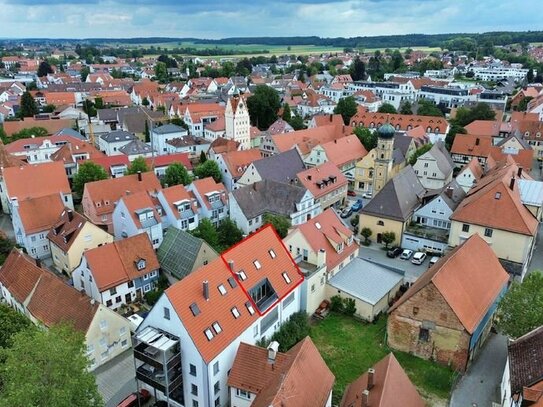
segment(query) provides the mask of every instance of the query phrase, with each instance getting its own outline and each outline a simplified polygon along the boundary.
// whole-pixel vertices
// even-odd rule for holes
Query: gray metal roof
[[[163,134],[182,133],[187,133],[187,129],[186,131],[183,127],[173,124],[165,124],[165,125],[158,127],[153,128],[153,133],[158,134]]]
[[[297,150],[298,149],[292,149],[285,152],[255,161],[253,163],[262,179],[267,179],[279,182],[287,183],[296,178],[297,174],[305,169],[304,163]]]
[[[374,305],[384,297],[399,283],[403,280],[403,276],[400,274],[368,261],[356,257],[350,263],[329,280],[328,284],[364,302]]]
[[[412,167],[410,165],[406,167],[386,184],[362,210],[365,214],[398,220],[405,222],[420,205],[424,196],[427,192],[421,184]]]
[[[143,154],[151,153],[152,152],[152,148],[147,144],[136,138],[137,139],[133,140],[124,146],[120,148],[119,147],[119,151],[126,155]]]
[[[539,181],[518,179],[518,185],[520,190],[521,198],[522,203],[526,205],[537,206],[543,206],[543,182]]]
[[[193,236],[189,233],[173,227],[169,227],[165,234],[162,242],[158,249],[157,256],[162,269],[168,273],[179,279],[186,277],[192,271],[195,262],[203,244],[205,244],[203,240]],[[213,252],[213,249],[206,244],[206,250]]]
[[[268,212],[289,217],[296,209],[295,204],[300,202],[306,192],[305,188],[269,180],[264,180],[232,191],[232,195],[248,220],[260,215]]]
[[[425,155],[427,154],[432,156],[436,161],[436,163],[441,172],[446,176],[452,173],[455,165],[450,155],[442,141],[437,141]]]
[[[71,136],[80,140],[87,141],[87,139],[77,131],[71,128],[64,128],[53,134],[56,136]]]
[[[116,130],[101,136],[101,139],[108,143],[110,143],[122,141],[129,141],[137,139],[137,138],[134,134],[124,131],[120,130]]]

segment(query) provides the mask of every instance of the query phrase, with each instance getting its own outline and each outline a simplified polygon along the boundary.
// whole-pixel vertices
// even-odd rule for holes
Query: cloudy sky
[[[542,29],[541,18],[541,0],[349,0],[70,0],[0,0],[0,37],[19,38],[23,37],[76,38],[101,37],[137,37],[160,36],[210,38],[220,38],[236,36],[269,36],[316,35],[324,37],[377,35],[419,33],[476,32],[507,30],[517,31]]]

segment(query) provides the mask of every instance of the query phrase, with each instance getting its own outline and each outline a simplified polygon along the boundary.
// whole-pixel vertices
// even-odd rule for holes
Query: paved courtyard
[[[131,393],[136,391],[135,372],[133,354],[132,349],[126,351],[112,360],[96,369],[93,373],[95,375],[99,393],[102,395],[105,407],[114,407]]]

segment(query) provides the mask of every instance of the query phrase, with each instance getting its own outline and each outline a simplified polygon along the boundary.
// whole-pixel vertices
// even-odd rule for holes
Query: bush
[[[334,312],[343,313],[344,311],[344,305],[343,300],[340,296],[336,295],[336,296],[331,297],[330,309]]]
[[[356,307],[354,299],[346,298],[342,298],[338,295],[331,297],[331,302],[330,307],[331,311],[344,314],[348,316],[353,316],[356,312]]]
[[[145,299],[147,303],[151,306],[153,306],[158,300],[162,294],[163,292],[163,290],[154,290],[147,292],[145,295]]]
[[[345,300],[344,298],[344,313],[349,316],[353,316],[355,314],[356,310],[355,300],[353,299],[346,298]]]
[[[308,321],[307,314],[303,311],[299,311],[299,312],[292,314],[288,321],[281,325],[280,329],[273,334],[268,341],[264,336],[260,341],[256,342],[258,346],[266,347],[273,341],[277,341],[279,344],[279,351],[283,352],[287,351],[301,340],[310,334],[310,327]]]

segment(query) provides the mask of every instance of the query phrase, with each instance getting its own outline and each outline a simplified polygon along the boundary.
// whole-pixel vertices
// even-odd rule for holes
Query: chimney
[[[92,305],[96,304],[95,303],[95,299],[93,298],[91,298],[90,303]]]
[[[229,267],[232,272],[234,272],[234,262],[233,260],[229,260],[228,263]]]
[[[67,211],[68,220],[70,223],[73,219],[73,212],[71,209]]]
[[[521,167],[518,168],[517,176],[520,178],[522,174],[523,168]]]
[[[368,391],[372,389],[374,385],[374,379],[375,369],[371,368],[368,369],[368,374],[367,389]]]
[[[310,182],[312,178],[312,176],[310,175],[308,175],[307,178]]]
[[[362,407],[369,407],[369,391],[367,390],[363,390],[362,395]]]
[[[480,139],[478,138],[476,138],[475,143],[475,144],[477,147],[480,143]]]
[[[448,197],[452,199],[453,195],[453,190],[455,190],[451,187],[447,187],[446,191],[445,192]]]
[[[276,360],[276,356],[279,348],[279,344],[277,341],[273,341],[268,345],[267,349],[268,357],[268,362],[272,364],[274,364]]]
[[[334,143],[337,144],[337,139],[336,140],[335,138]]]
[[[208,280],[204,280],[206,281],[203,281],[203,295],[206,301],[210,300],[209,299],[209,285]]]
[[[35,262],[36,266],[39,268],[41,268],[41,259],[37,258],[36,257]]]
[[[142,181],[142,175],[141,171],[139,171],[137,172],[138,176],[138,181]]]
[[[333,120],[333,115],[331,114],[330,113],[329,118],[330,122],[334,121]]]
[[[510,181],[510,185],[509,185],[511,190],[514,190],[515,180],[515,179],[513,176]]]
[[[326,250],[324,249],[320,249],[317,254],[317,266],[320,267],[325,265],[326,263]]]

